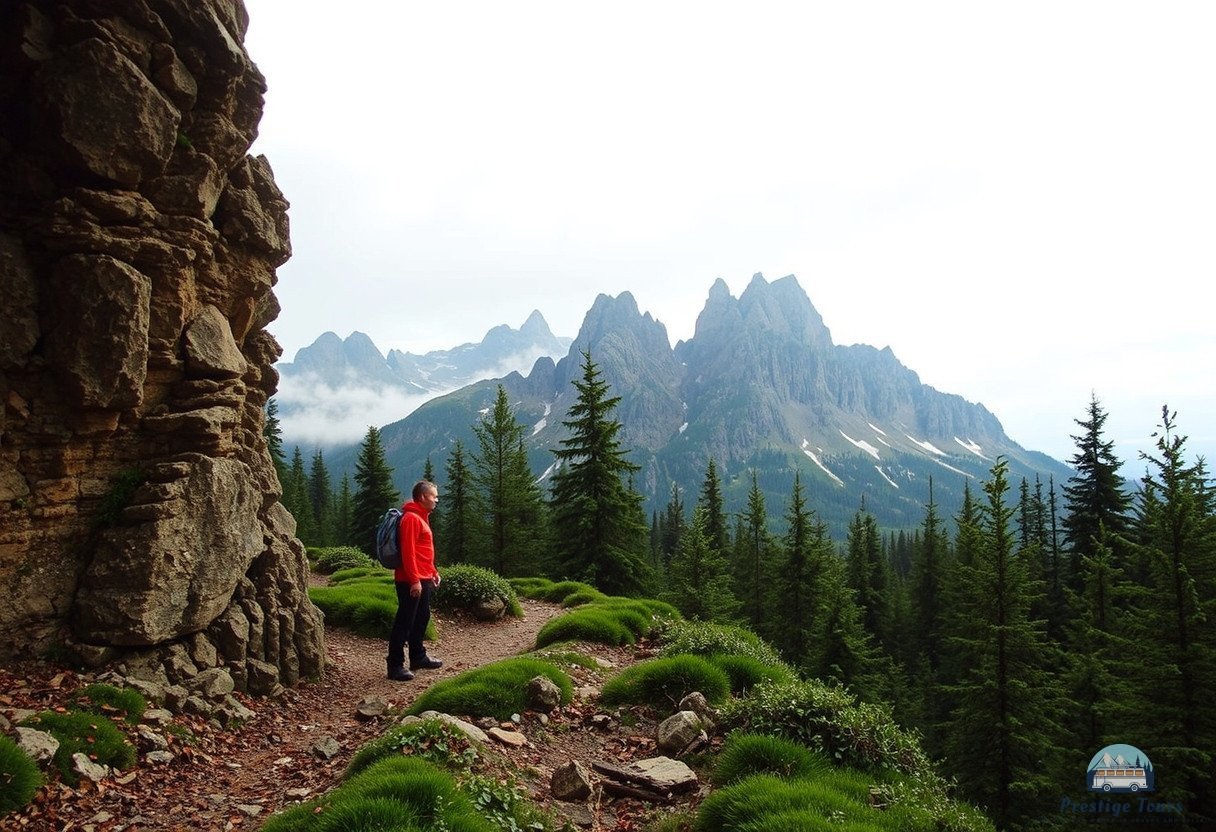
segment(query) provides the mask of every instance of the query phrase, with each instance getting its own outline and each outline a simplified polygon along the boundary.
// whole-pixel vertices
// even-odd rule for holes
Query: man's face
[[[424,489],[420,500],[421,504],[428,512],[434,510],[439,500],[439,496],[437,490],[430,490]]]

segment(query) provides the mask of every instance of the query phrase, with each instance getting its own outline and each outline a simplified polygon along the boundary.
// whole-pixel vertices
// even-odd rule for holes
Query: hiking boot
[[[387,673],[387,679],[395,681],[409,681],[414,678],[414,674],[403,667],[390,668]]]
[[[411,660],[410,665],[410,670],[429,669],[436,669],[442,667],[443,661],[427,656],[425,656],[417,660]]]

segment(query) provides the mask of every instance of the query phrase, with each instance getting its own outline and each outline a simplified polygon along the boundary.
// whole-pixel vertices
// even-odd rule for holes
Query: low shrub
[[[786,683],[795,681],[796,677],[793,670],[783,663],[770,665],[750,656],[738,655],[711,654],[706,657],[710,662],[724,671],[730,679],[731,693],[737,695],[744,695],[757,685],[764,682]]]
[[[781,828],[805,831],[841,829],[843,823],[872,821],[876,830],[892,829],[882,823],[882,812],[839,791],[829,778],[786,780],[769,775],[756,775],[712,792],[700,806],[694,828],[698,832],[734,832],[743,828],[770,829],[769,820],[775,816],[784,818]],[[807,822],[804,826],[791,825],[788,819],[791,815]]]
[[[571,594],[586,592],[599,592],[596,588],[583,582],[567,580],[549,584],[538,596],[539,600],[557,603],[561,603]]]
[[[747,698],[732,700],[724,705],[721,715],[723,726],[788,737],[847,765],[865,769],[882,768],[914,775],[937,777],[916,736],[898,727],[886,708],[858,701],[845,688],[815,680],[782,683],[760,683]]]
[[[686,695],[694,691],[700,691],[710,703],[721,703],[728,697],[730,690],[729,679],[725,673],[705,659],[697,656],[685,655],[648,660],[624,669],[606,682],[602,689],[600,700],[604,705],[670,703],[673,707]]]
[[[459,564],[448,567],[443,571],[441,584],[434,597],[433,603],[437,609],[471,611],[482,603],[496,598],[502,600],[511,616],[520,617],[524,614],[514,589],[508,581],[491,570],[472,565]]]
[[[138,725],[146,708],[146,700],[136,689],[122,689],[106,684],[90,684],[75,693],[71,699],[71,707],[76,710],[82,710],[120,719],[131,725]]]
[[[469,737],[457,728],[437,719],[428,719],[423,721],[395,727],[360,748],[353,756],[346,770],[345,777],[350,778],[381,760],[403,756],[425,761],[453,769],[467,768],[479,757]]]
[[[0,816],[20,809],[28,804],[44,781],[42,774],[36,762],[31,758],[11,739],[6,735],[0,733]]]
[[[537,634],[534,648],[539,649],[555,643],[571,641],[583,641],[618,646],[637,643],[637,635],[617,614],[593,604],[577,608],[546,623]]]
[[[569,703],[574,688],[569,677],[552,663],[535,658],[517,657],[492,663],[435,683],[420,696],[409,709],[408,713],[417,714],[430,710],[454,714],[494,717],[501,720],[526,709],[526,688],[529,681],[540,674],[547,677],[561,688],[561,703]]]
[[[491,776],[474,774],[461,781],[461,787],[480,816],[486,819],[495,830],[520,830],[543,830],[551,828],[551,824],[538,808],[527,799],[526,790],[517,785],[503,783]]]
[[[578,590],[567,595],[562,600],[561,605],[568,608],[605,600],[609,597],[597,589],[590,589]]]
[[[327,625],[341,626],[361,635],[371,638],[387,638],[397,612],[398,602],[395,588],[391,575],[379,578],[370,576],[347,579],[335,585],[323,587],[310,587],[308,591],[310,599],[325,613]],[[424,637],[434,641],[436,634],[433,618]]]
[[[273,816],[262,828],[262,832],[370,832],[374,830],[401,830],[405,832],[440,829],[450,832],[494,832],[494,828],[478,814],[469,798],[459,787],[451,775],[420,759],[399,756],[379,761],[348,780],[340,787],[322,796]]]
[[[374,564],[370,557],[359,549],[352,547],[325,547],[317,549],[317,555],[313,569],[320,574],[328,574],[344,569],[370,566]]]
[[[668,619],[661,622],[656,635],[663,644],[663,655],[689,654],[707,656],[716,654],[749,657],[765,665],[774,666],[783,664],[777,651],[753,632],[743,627],[703,622],[691,622],[673,619]]]
[[[718,786],[725,786],[756,774],[768,774],[784,778],[800,777],[825,773],[831,769],[832,763],[825,757],[796,742],[780,737],[756,734],[734,733],[728,737],[717,757],[713,772],[713,782]]]
[[[54,757],[54,763],[65,782],[74,787],[79,784],[79,776],[74,770],[72,756],[78,752],[84,753],[96,762],[120,770],[128,768],[134,764],[136,757],[135,749],[110,719],[102,715],[86,711],[70,711],[63,713],[47,711],[26,719],[22,724],[51,734],[61,744]]]
[[[551,579],[540,577],[515,577],[507,579],[518,595],[535,600],[542,600],[544,596],[554,584]]]

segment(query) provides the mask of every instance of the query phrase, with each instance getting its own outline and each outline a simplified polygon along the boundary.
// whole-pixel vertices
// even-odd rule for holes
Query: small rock
[[[109,766],[100,765],[91,761],[87,755],[80,751],[72,755],[72,762],[74,771],[81,776],[96,783],[110,776],[111,770]]]
[[[237,809],[244,815],[251,818],[258,816],[264,811],[264,807],[252,804],[237,804]]]
[[[206,700],[201,697],[196,695],[191,695],[182,704],[182,710],[186,713],[205,717],[209,717],[212,713],[212,707]]]
[[[17,736],[17,743],[20,748],[37,763],[41,764],[48,763],[59,749],[60,743],[55,737],[48,733],[27,727],[20,727],[16,728]]]
[[[595,824],[595,815],[586,804],[580,802],[578,803],[567,803],[557,807],[557,811],[575,825],[581,828],[592,828]]]
[[[167,751],[169,747],[167,739],[147,725],[139,725],[137,728],[137,733],[143,746],[148,749],[154,751]]]
[[[488,730],[499,725],[498,721],[491,717],[481,717],[476,720],[476,725],[483,730]]]
[[[477,726],[453,716],[433,711],[426,711],[420,716],[424,719],[438,719],[456,728],[473,740],[483,744],[489,741],[487,733]],[[491,718],[489,727],[493,727],[497,724]]]
[[[19,724],[37,715],[36,711],[19,708],[13,708],[8,711],[9,718],[13,724]]]
[[[219,698],[235,690],[235,683],[227,668],[215,667],[202,671],[188,681],[185,686],[189,689],[209,698]]]
[[[686,695],[680,702],[678,706],[678,711],[693,711],[705,723],[712,725],[715,721],[716,715],[712,707],[708,702],[702,693],[695,691]]]
[[[494,739],[506,745],[514,747],[522,747],[527,744],[527,740],[524,735],[516,731],[506,730],[497,726],[488,730],[487,734]]]
[[[163,709],[149,709],[144,712],[142,720],[145,723],[157,724],[162,726],[170,723],[173,719],[173,715],[170,711]]]
[[[166,765],[170,763],[174,760],[174,755],[165,750],[152,751],[147,753],[144,758],[149,764],[156,765]]]
[[[697,775],[683,762],[662,756],[637,761],[630,767],[646,778],[649,784],[659,791],[681,792],[695,787],[698,781]]]
[[[554,770],[550,782],[550,789],[554,798],[565,801],[584,800],[591,795],[592,788],[590,775],[584,766],[576,760],[572,760]]]
[[[659,750],[671,754],[677,753],[685,748],[702,733],[701,720],[694,711],[686,710],[667,718],[658,726],[656,738]]]
[[[378,696],[366,696],[359,703],[356,710],[356,716],[365,721],[377,718],[384,715],[388,708],[388,703],[382,698]]]
[[[286,790],[285,795],[289,798],[296,800],[302,800],[308,797],[312,792],[311,788],[304,787],[302,788],[294,788]]]
[[[190,692],[184,687],[179,685],[171,685],[164,688],[164,704],[167,709],[180,711],[185,700],[190,696]]]
[[[113,814],[103,810],[98,812],[86,822],[93,824],[100,824],[105,823],[113,819]]]
[[[611,661],[598,656],[594,657],[594,661],[597,666],[602,669],[611,669],[617,666]]]
[[[337,740],[331,736],[326,736],[313,744],[311,748],[312,753],[319,758],[326,760],[330,760],[340,752],[341,747]]]
[[[254,712],[229,693],[216,709],[214,714],[221,724],[226,728],[238,723],[243,723],[256,716]]]
[[[145,699],[150,704],[157,706],[163,706],[166,701],[166,688],[158,683],[141,679],[133,678],[126,679],[126,686],[139,692]]]
[[[120,785],[130,785],[138,777],[139,773],[137,770],[133,770],[115,779],[115,782]],[[135,824],[133,820],[131,824]]]
[[[528,683],[525,694],[528,707],[539,712],[550,712],[560,704],[561,698],[561,688],[546,676],[541,675],[531,679]]]
[[[12,728],[12,724],[7,717],[0,713],[0,732],[6,733],[10,732]]]
[[[600,693],[600,688],[593,686],[580,686],[575,692],[576,696],[580,699],[590,702],[598,700]]]
[[[616,724],[612,717],[606,714],[595,714],[590,719],[590,724],[596,729],[604,731],[610,731],[616,728]]]

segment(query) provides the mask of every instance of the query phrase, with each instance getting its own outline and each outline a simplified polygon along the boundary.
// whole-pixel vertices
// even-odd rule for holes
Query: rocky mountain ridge
[[[473,385],[426,403],[408,418],[382,428],[382,440],[401,485],[418,477],[427,458],[441,466],[456,439],[472,442],[472,425],[492,402],[498,382],[508,391],[520,422],[530,426],[530,458],[538,477],[546,477],[554,460],[550,452],[563,438],[562,416],[573,401],[572,381],[587,349],[621,402],[613,416],[623,423],[622,440],[642,469],[635,483],[653,509],[665,503],[674,482],[693,500],[712,456],[723,479],[729,511],[740,511],[753,469],[766,496],[772,517],[783,512],[797,471],[810,501],[838,534],[862,502],[887,527],[910,528],[921,520],[931,478],[937,503],[953,513],[966,482],[976,489],[1000,455],[1010,459],[1014,476],[1061,481],[1071,473],[1062,463],[1023,448],[1006,435],[997,417],[980,404],[928,387],[888,349],[832,343],[830,331],[793,275],[769,282],[758,273],[737,299],[720,279],[712,286],[692,337],[671,348],[664,325],[639,309],[631,294],[598,297],[567,355],[555,363],[539,360],[527,377],[517,373]]]

